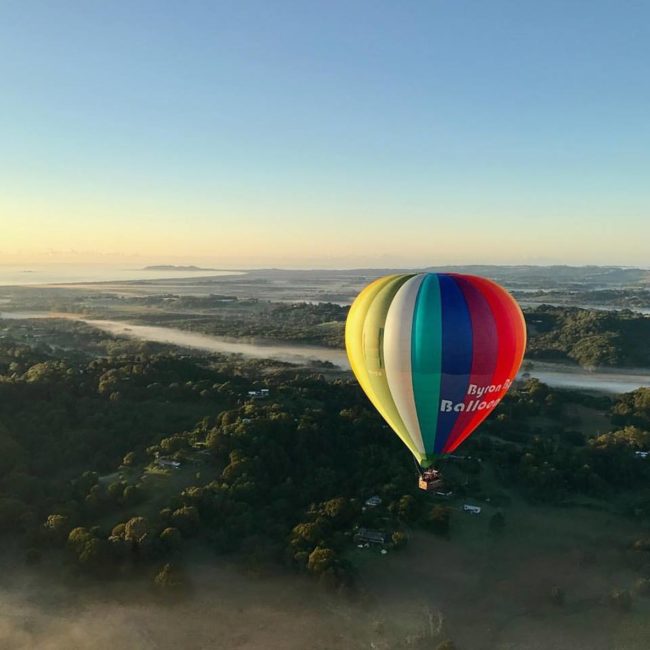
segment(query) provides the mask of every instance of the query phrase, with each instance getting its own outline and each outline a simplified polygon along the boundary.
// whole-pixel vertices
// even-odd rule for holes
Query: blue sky
[[[546,262],[647,264],[650,224],[650,4],[639,2],[566,1],[288,2],[41,2],[4,0],[0,5],[0,252],[6,260],[108,258],[185,259],[232,265],[324,266],[488,262]]]

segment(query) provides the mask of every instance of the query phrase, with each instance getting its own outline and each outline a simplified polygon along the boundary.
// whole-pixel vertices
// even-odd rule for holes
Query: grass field
[[[489,508],[478,517],[454,512],[451,539],[447,540],[422,533],[412,533],[409,545],[404,551],[384,556],[369,555],[361,570],[362,585],[373,598],[375,607],[383,611],[382,619],[393,637],[405,637],[412,631],[426,632],[431,611],[442,621],[441,637],[450,637],[462,648],[474,650],[583,650],[640,649],[650,647],[650,600],[635,596],[630,612],[616,611],[607,598],[613,589],[633,589],[639,574],[626,559],[626,548],[638,533],[638,527],[610,513],[581,508],[530,507],[514,499],[505,510],[506,528],[501,534],[490,533],[488,528]],[[550,596],[554,587],[560,587],[567,595],[564,606],[554,605]]]

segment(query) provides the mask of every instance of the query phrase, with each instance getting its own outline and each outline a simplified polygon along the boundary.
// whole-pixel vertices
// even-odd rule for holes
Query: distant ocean
[[[6,265],[0,264],[0,286],[14,286],[73,283],[143,280],[231,275],[238,272],[230,271],[144,270],[135,266],[102,264],[90,265],[60,264]]]

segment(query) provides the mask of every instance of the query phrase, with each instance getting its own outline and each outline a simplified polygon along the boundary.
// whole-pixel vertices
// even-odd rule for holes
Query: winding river
[[[306,346],[282,343],[259,343],[235,341],[229,339],[192,332],[171,327],[139,325],[121,321],[88,319],[75,314],[40,312],[0,312],[0,319],[18,320],[52,318],[62,318],[82,322],[113,335],[217,353],[238,354],[253,358],[262,358],[301,364],[317,361],[327,361],[345,370],[350,369],[345,351],[319,346]],[[640,387],[650,387],[650,370],[607,370],[589,371],[575,367],[556,364],[536,362],[529,374],[552,386],[613,393],[628,392]]]

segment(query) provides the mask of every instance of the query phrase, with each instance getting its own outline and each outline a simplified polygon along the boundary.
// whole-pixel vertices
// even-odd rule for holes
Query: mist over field
[[[119,649],[158,650],[216,648],[276,649],[325,648],[341,647],[342,638],[346,639],[343,647],[368,647],[366,642],[354,639],[362,631],[357,612],[309,585],[288,577],[247,576],[233,569],[212,564],[193,569],[192,592],[174,602],[162,600],[137,581],[90,585],[84,582],[58,581],[47,575],[38,575],[35,571],[15,570],[4,577],[0,589],[0,647],[4,650],[100,650]]]

